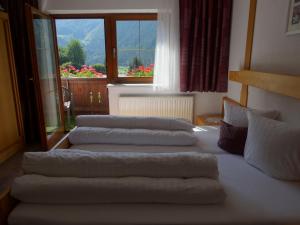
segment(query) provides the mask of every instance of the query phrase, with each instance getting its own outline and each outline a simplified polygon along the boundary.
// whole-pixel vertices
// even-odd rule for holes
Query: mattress
[[[193,225],[238,224],[286,224],[300,222],[300,182],[288,182],[282,181],[269,177],[253,167],[247,164],[242,157],[228,154],[217,154],[219,165],[220,177],[220,181],[224,186],[227,197],[224,204],[218,205],[179,205],[157,204],[113,204],[91,205],[50,205],[28,204],[20,203],[9,216],[9,225],[63,225],[120,225],[118,224],[135,225]]]
[[[98,151],[129,152],[133,151],[142,152],[158,152],[162,153],[171,152],[177,152],[190,151],[206,153],[222,154],[226,152],[219,148],[217,144],[219,136],[219,126],[202,126],[194,128],[194,134],[198,140],[196,145],[188,146],[160,146],[138,145],[127,145],[105,144],[87,144],[73,145],[69,148],[76,149],[94,151]]]

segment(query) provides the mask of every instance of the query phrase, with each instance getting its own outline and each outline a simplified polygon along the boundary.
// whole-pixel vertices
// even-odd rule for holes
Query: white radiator
[[[138,95],[134,95],[128,96],[130,95],[122,96],[122,94],[119,98],[119,115],[136,116],[157,116],[161,117],[182,118],[188,120],[192,122],[193,121],[194,101],[194,95],[146,95],[142,96]]]

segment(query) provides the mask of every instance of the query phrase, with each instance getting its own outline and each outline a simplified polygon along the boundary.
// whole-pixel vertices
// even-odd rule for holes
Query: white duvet
[[[81,115],[76,117],[76,123],[78,127],[97,127],[116,128],[139,129],[143,129],[166,130],[185,130],[191,132],[194,127],[195,126],[191,123],[182,119],[165,118],[159,117],[143,117],[127,116],[105,115]]]
[[[216,204],[224,201],[225,195],[223,188],[217,180],[205,178],[193,178],[189,179],[171,178],[158,178],[136,177],[108,178],[85,178],[63,177],[49,177],[37,175],[25,175],[15,180],[12,186],[11,195],[22,202],[27,203],[58,204],[86,204],[109,203],[161,203],[184,204]]]
[[[47,152],[25,152],[23,159],[23,169],[26,174],[37,174],[56,177],[83,177],[87,178],[98,177],[124,177],[131,176],[164,178],[162,177],[173,178],[184,178],[201,177],[214,178],[218,178],[218,170],[217,159],[215,155],[209,154],[192,152],[158,153],[119,152],[93,152],[82,150],[73,150],[54,150]]]
[[[197,139],[192,133],[185,131],[175,131],[159,130],[137,129],[110,128],[95,127],[78,127],[70,132],[68,138],[71,144],[116,144],[149,145],[166,145],[187,146],[196,144]]]

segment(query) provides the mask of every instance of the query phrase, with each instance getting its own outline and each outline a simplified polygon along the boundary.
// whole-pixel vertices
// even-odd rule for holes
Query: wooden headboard
[[[300,76],[295,76],[269,73],[259,72],[248,70],[241,71],[229,71],[229,80],[241,83],[243,85],[256,87],[264,90],[283,95],[300,99]],[[248,96],[248,91],[242,90],[240,98],[241,102],[247,102]]]

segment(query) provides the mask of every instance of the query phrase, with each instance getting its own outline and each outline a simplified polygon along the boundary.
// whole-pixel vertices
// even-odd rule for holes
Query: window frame
[[[153,77],[118,77],[118,60],[117,37],[116,22],[122,20],[157,20],[157,13],[110,13],[108,14],[51,14],[51,16],[54,20],[59,19],[104,19],[105,37],[106,66],[107,76],[106,78],[96,78],[99,79],[106,79],[110,83],[153,83]]]

